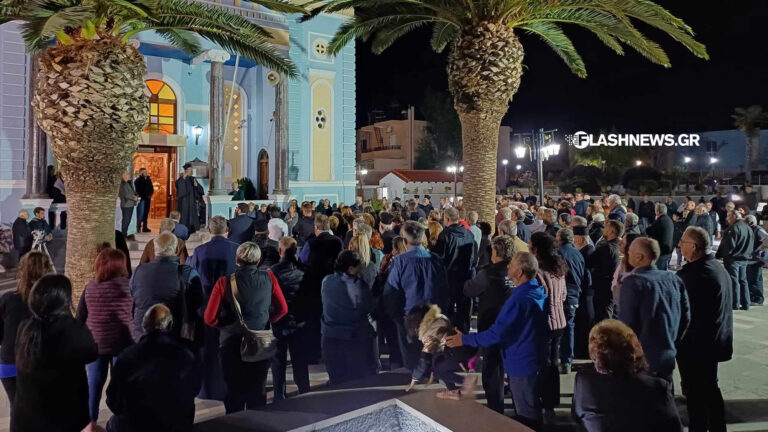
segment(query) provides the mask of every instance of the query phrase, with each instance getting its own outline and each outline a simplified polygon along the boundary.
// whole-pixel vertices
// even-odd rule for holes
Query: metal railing
[[[244,17],[250,19],[283,25],[288,25],[284,15],[278,13],[254,10],[251,3],[245,3],[250,7],[228,5],[205,0],[194,0],[206,5],[216,7]]]

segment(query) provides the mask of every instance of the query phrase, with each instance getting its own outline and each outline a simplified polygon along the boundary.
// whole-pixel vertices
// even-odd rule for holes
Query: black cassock
[[[177,209],[180,213],[181,217],[180,222],[188,228],[190,233],[197,231],[200,226],[196,196],[195,178],[190,176],[185,178],[181,177],[176,180],[177,200]]]

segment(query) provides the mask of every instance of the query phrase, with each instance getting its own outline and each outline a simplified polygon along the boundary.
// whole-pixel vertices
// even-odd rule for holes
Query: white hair
[[[178,240],[176,236],[171,233],[167,232],[163,232],[154,240],[155,254],[157,256],[163,256],[167,257],[176,255],[176,249],[178,244]]]
[[[261,258],[261,252],[259,247],[256,243],[248,241],[244,243],[239,246],[236,252],[236,257],[238,262],[246,265],[251,264],[258,264]]]
[[[597,214],[592,215],[592,221],[595,222],[603,222],[605,221],[605,217],[604,214],[600,213],[595,213]]]

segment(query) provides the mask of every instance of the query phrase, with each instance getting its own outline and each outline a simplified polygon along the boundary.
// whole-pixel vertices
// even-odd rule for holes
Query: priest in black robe
[[[186,226],[189,230],[190,234],[196,231],[200,228],[200,222],[196,197],[198,188],[201,188],[192,174],[192,166],[189,162],[183,166],[184,171],[180,177],[176,180],[177,200],[177,208],[181,216],[180,223]]]

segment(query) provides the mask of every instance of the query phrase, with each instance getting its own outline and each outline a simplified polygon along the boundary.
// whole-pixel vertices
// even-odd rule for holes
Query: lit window
[[[176,134],[176,122],[177,100],[174,91],[164,82],[157,80],[146,80],[146,85],[150,95],[150,114],[148,123],[143,132],[145,133]]]

